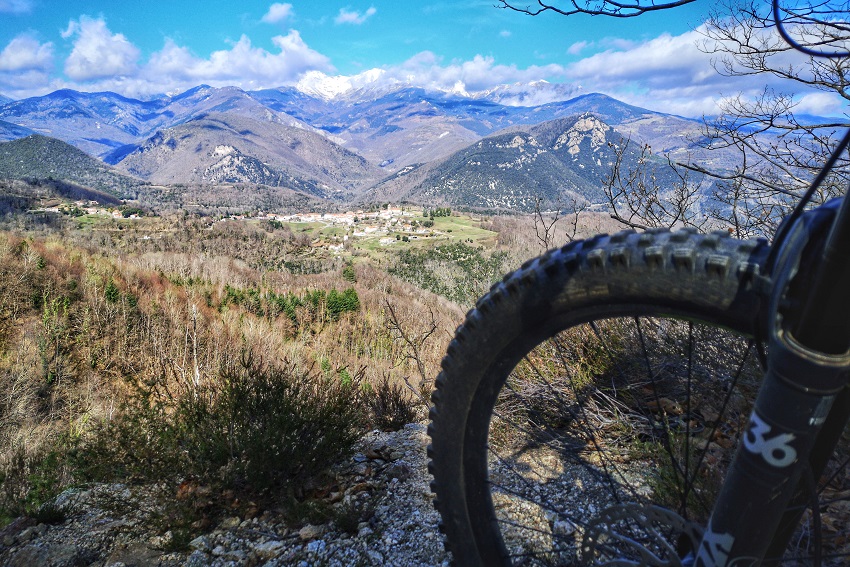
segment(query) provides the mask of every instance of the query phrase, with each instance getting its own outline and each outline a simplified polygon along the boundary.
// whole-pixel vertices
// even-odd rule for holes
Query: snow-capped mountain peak
[[[519,107],[532,107],[555,102],[566,101],[582,94],[581,86],[572,84],[552,83],[545,80],[537,80],[526,83],[505,84],[472,94],[473,97],[487,100],[508,106]]]
[[[296,83],[295,88],[305,94],[327,101],[338,99],[358,90],[370,90],[375,87],[385,88],[385,83],[394,84],[395,80],[384,81],[386,71],[382,69],[371,69],[355,75],[349,76],[339,75],[331,76],[319,71],[309,71]]]
[[[545,80],[538,80],[525,83],[506,84],[483,90],[472,90],[461,78],[448,85],[434,83],[427,85],[418,85],[409,78],[394,76],[383,69],[371,69],[352,76],[339,75],[331,76],[319,71],[309,71],[296,83],[295,88],[302,93],[327,102],[341,101],[352,102],[363,102],[376,99],[387,94],[404,88],[421,87],[427,91],[494,102],[507,106],[522,107],[531,107],[554,102],[566,101],[582,93],[580,85],[552,83]]]

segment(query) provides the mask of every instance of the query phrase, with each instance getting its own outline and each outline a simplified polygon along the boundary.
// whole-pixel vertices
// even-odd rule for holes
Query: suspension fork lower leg
[[[759,565],[771,546],[771,541],[798,489],[798,485],[818,441],[818,435],[830,415],[834,403],[847,385],[850,355],[832,355],[815,352],[799,344],[790,335],[780,331],[772,339],[769,352],[768,368],[742,441],[731,465],[698,551],[696,565],[704,567],[746,567]],[[819,447],[818,454],[825,451],[825,447]],[[823,444],[833,442],[824,438]]]
[[[837,395],[828,416],[815,440],[809,459],[809,466],[815,485],[822,476],[831,457],[850,419],[850,386],[843,388]],[[796,490],[789,503],[787,510],[783,515],[773,539],[765,555],[766,558],[780,558],[786,549],[803,514],[812,501],[812,496],[816,498],[817,494],[812,495],[811,488],[806,482],[799,482]]]

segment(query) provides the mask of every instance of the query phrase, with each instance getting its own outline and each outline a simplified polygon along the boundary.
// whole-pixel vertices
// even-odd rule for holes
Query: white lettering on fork
[[[781,468],[791,465],[796,459],[797,455],[796,451],[790,444],[796,437],[791,433],[781,433],[771,437],[767,437],[772,428],[753,411],[750,420],[750,426],[746,433],[743,441],[746,449],[752,453],[761,455],[767,463],[774,467]]]

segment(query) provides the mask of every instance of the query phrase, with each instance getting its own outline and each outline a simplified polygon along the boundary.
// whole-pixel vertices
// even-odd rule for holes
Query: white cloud
[[[796,88],[801,96],[811,92],[769,74],[731,77],[718,73],[713,64],[719,55],[704,52],[707,40],[702,27],[679,35],[664,34],[638,43],[609,37],[598,42],[608,49],[582,59],[566,67],[565,77],[583,85],[585,92],[602,92],[629,103],[655,110],[695,117],[718,112],[721,95],[740,95],[746,98],[757,97],[767,85],[782,93]],[[796,54],[790,54],[785,64],[802,61]]]
[[[571,88],[585,92],[601,92],[640,107],[694,117],[716,113],[721,96],[757,97],[766,86],[783,93],[794,94],[798,104],[796,112],[824,115],[840,115],[845,108],[835,95],[803,88],[772,76],[728,77],[718,74],[712,65],[713,55],[702,52],[696,45],[706,40],[699,30],[676,35],[666,34],[640,42],[604,37],[589,43],[577,42],[566,48],[569,55],[591,54],[569,65],[545,64],[523,67],[501,63],[489,56],[479,55],[467,60],[448,60],[426,50],[397,65],[387,65],[350,76],[333,75],[334,68],[329,58],[308,46],[295,29],[274,37],[270,46],[254,45],[246,35],[203,58],[170,38],[144,61],[137,48],[123,35],[110,31],[103,20],[84,16],[70,22],[62,36],[73,42],[73,50],[65,62],[65,77],[52,76],[56,46],[41,42],[29,33],[17,36],[0,51],[0,93],[21,98],[45,93],[58,88],[73,88],[86,91],[109,90],[136,97],[183,90],[204,83],[214,86],[235,86],[248,90],[298,84],[328,97],[355,89],[401,84],[461,93],[477,93],[501,85],[546,80],[564,84],[535,88],[535,95],[517,100],[516,104],[547,102],[556,96],[568,96]],[[281,22],[293,15],[290,4],[272,4],[263,20]],[[372,8],[361,14],[341,10],[349,23],[361,22],[375,13]],[[799,63],[799,59],[787,59],[787,63]],[[506,97],[513,91],[503,89]]]
[[[262,17],[262,21],[268,23],[279,23],[285,21],[293,15],[293,8],[291,4],[287,3],[274,3],[269,8],[268,12]]]
[[[357,11],[352,11],[342,8],[334,20],[336,24],[348,24],[361,25],[369,18],[375,14],[377,10],[373,5],[362,14]]]
[[[32,0],[0,0],[0,13],[27,13],[31,11],[32,7]]]
[[[10,72],[0,71],[0,93],[18,99],[44,94],[60,88],[55,81],[52,81],[50,75],[44,71],[36,70]]]
[[[507,30],[501,30],[499,33],[500,37],[507,38],[511,37],[512,33],[511,31]]]
[[[577,55],[580,53],[590,45],[588,41],[579,41],[570,45],[567,50],[567,53],[573,55]]]
[[[8,72],[35,71],[47,72],[52,65],[53,59],[53,44],[49,42],[42,44],[33,37],[23,34],[14,38],[0,53],[0,71]]]
[[[236,86],[246,89],[268,88],[293,83],[306,72],[313,70],[332,71],[333,67],[327,57],[307,46],[297,30],[292,30],[286,35],[275,36],[272,41],[278,51],[272,52],[253,45],[249,37],[244,35],[228,49],[215,51],[206,59],[195,56],[191,51],[169,39],[161,50],[153,54],[139,74],[140,83],[137,89],[143,89],[145,95],[160,92],[171,92],[205,83],[214,86]]]
[[[68,28],[61,34],[64,39],[74,37],[74,45],[71,53],[65,61],[65,74],[73,80],[86,81],[117,76],[131,76],[137,71],[136,63],[141,52],[122,33],[114,34],[108,29],[104,20],[83,16],[78,20],[69,22]]]
[[[162,79],[182,81],[193,78],[195,68],[202,64],[202,60],[196,57],[185,47],[179,46],[171,39],[167,37],[163,49],[152,54],[142,74],[158,74]]]
[[[156,94],[177,92],[205,83],[215,87],[235,86],[248,90],[274,87],[294,83],[308,71],[334,72],[334,67],[326,56],[309,47],[295,29],[272,38],[272,50],[253,45],[249,37],[244,35],[224,49],[215,51],[207,57],[200,57],[168,37],[160,50],[151,54],[146,61],[140,61],[139,50],[120,34],[113,34],[102,20],[81,17],[79,21],[71,21],[62,36],[73,39],[73,49],[65,64],[65,78],[49,76],[53,44],[40,44],[28,37],[15,38],[0,54],[0,92],[21,98],[40,95],[62,87],[86,91],[109,90],[133,97],[143,97]],[[25,71],[27,65],[33,69]]]
[[[0,93],[20,98],[44,92],[50,84],[50,74],[53,64],[53,43],[39,43],[37,39],[26,34],[21,34],[13,39],[0,53]]]
[[[467,92],[486,90],[498,85],[517,82],[528,82],[548,78],[563,77],[565,68],[556,64],[541,66],[533,65],[521,70],[515,65],[496,64],[494,57],[477,55],[472,60],[462,61],[454,61],[444,66],[440,66],[440,59],[432,52],[423,52],[406,61],[398,67],[388,69],[388,75],[424,86],[446,90],[456,90],[460,83]]]
[[[388,66],[351,76],[329,76],[323,73],[311,73],[304,76],[299,86],[327,95],[340,94],[358,88],[397,84],[406,84],[459,93],[477,93],[501,85],[546,80],[564,81],[562,85],[538,88],[539,93],[516,104],[547,103],[554,96],[568,96],[570,92],[602,92],[629,103],[659,111],[694,117],[716,113],[723,94],[757,97],[768,83],[778,90],[796,87],[774,77],[762,75],[750,77],[727,77],[717,73],[712,64],[713,56],[700,50],[697,45],[705,42],[705,36],[698,30],[674,36],[667,34],[641,42],[609,37],[590,43],[578,42],[569,47],[569,51],[576,54],[600,47],[605,50],[566,66],[553,64],[520,68],[515,65],[498,64],[494,58],[480,55],[466,61],[456,60],[445,62],[437,55],[426,50],[398,65]],[[819,114],[835,114],[840,112],[841,103],[834,95],[809,91],[800,91],[795,94],[799,102],[798,111]]]
[[[628,50],[640,45],[640,43],[626,38],[606,37],[601,40],[600,44],[604,45],[611,49]]]
[[[620,84],[638,81],[648,87],[676,86],[702,83],[718,76],[711,65],[711,57],[697,49],[695,42],[703,37],[696,32],[688,32],[678,36],[665,34],[627,49],[610,49],[583,59],[569,66],[570,77],[580,80],[595,80],[601,83]]]
[[[808,94],[800,97],[797,105],[794,109],[794,113],[803,113],[824,116],[839,116],[846,111],[846,101],[834,93],[817,92]]]

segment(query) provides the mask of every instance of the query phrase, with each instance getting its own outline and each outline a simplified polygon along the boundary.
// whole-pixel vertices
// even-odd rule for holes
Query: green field
[[[479,227],[481,223],[480,217],[474,217],[464,214],[455,213],[452,217],[435,217],[433,227],[427,227],[428,233],[419,233],[415,231],[393,230],[388,233],[363,236],[349,236],[352,241],[351,249],[365,255],[373,260],[383,259],[390,255],[406,249],[423,249],[444,243],[461,242],[476,246],[482,246],[488,249],[494,247],[496,233]],[[395,239],[391,244],[381,244],[381,240],[388,238]],[[425,218],[421,216],[416,216],[411,219],[417,221],[421,225]]]

